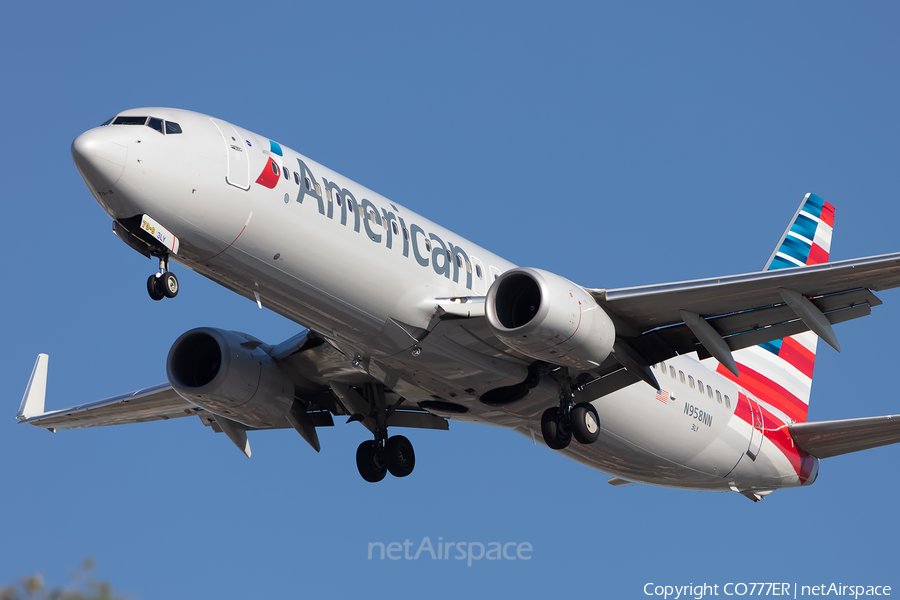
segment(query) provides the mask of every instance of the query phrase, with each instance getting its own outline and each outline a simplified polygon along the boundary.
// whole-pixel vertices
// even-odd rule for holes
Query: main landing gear
[[[598,413],[592,404],[586,402],[575,404],[571,381],[570,377],[566,374],[554,375],[559,385],[560,391],[560,402],[558,407],[549,408],[542,414],[541,429],[544,440],[547,446],[555,450],[562,450],[569,445],[573,437],[581,444],[592,444],[599,438],[600,430],[600,422]]]
[[[415,464],[415,454],[411,443],[405,436],[397,435],[386,439],[365,441],[358,447],[356,456],[357,466],[361,476],[367,481],[373,483],[381,481],[389,471],[394,477],[406,477],[413,471]]]
[[[383,388],[379,385],[371,384],[366,386],[366,396],[372,410],[370,414],[375,420],[374,434],[376,439],[362,442],[356,452],[357,467],[364,480],[373,483],[381,481],[389,471],[394,477],[405,477],[412,473],[415,465],[415,454],[411,443],[406,437],[399,435],[388,437],[386,421],[393,408],[387,408]],[[361,415],[354,415],[350,420],[361,420],[365,418]]]
[[[177,296],[179,289],[179,283],[174,273],[168,272],[168,254],[160,255],[160,267],[158,272],[150,276],[147,281],[147,289],[150,296],[153,300],[158,301],[164,298],[173,298]]]

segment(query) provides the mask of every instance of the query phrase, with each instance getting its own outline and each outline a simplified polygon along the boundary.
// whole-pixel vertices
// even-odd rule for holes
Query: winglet
[[[39,354],[38,356],[17,414],[17,420],[22,421],[44,413],[45,399],[49,356],[46,354]]]

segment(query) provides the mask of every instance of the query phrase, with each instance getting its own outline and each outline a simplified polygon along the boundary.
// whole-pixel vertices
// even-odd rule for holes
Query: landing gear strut
[[[147,283],[147,289],[150,296],[153,300],[158,301],[164,298],[173,298],[177,296],[179,289],[179,283],[174,273],[168,272],[168,255],[163,253],[160,257],[160,264],[159,271],[148,278]]]
[[[368,482],[375,483],[381,481],[389,471],[394,477],[405,477],[412,473],[415,465],[415,454],[411,443],[406,437],[399,435],[388,437],[386,421],[393,409],[386,406],[383,386],[374,384],[366,385],[366,396],[372,410],[369,414],[375,418],[375,439],[365,441],[358,447],[356,456],[357,466],[361,476]],[[359,419],[365,418],[360,415]]]
[[[592,404],[586,402],[575,404],[571,380],[568,374],[563,371],[554,374],[560,389],[560,401],[558,407],[552,407],[543,412],[541,422],[541,429],[544,440],[547,446],[555,450],[562,450],[569,445],[573,437],[581,444],[592,444],[599,438],[600,430],[600,422],[598,413]]]

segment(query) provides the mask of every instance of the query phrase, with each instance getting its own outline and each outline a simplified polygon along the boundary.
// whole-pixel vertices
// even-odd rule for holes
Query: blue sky
[[[2,146],[4,291],[1,395],[7,420],[0,427],[0,514],[4,515],[0,585],[36,571],[58,585],[88,555],[118,591],[142,598],[347,598],[374,592],[412,598],[502,595],[640,598],[646,582],[668,585],[764,581],[900,586],[896,571],[897,446],[826,460],[813,487],[778,492],[756,505],[739,495],[689,492],[641,486],[613,489],[606,477],[505,430],[453,423],[449,432],[411,432],[418,466],[410,478],[366,485],[355,471],[354,450],[367,435],[358,423],[321,431],[322,453],[316,454],[292,430],[251,434],[252,460],[194,419],[51,434],[15,423],[15,413],[37,353],[50,353],[48,408],[60,408],[165,381],[165,356],[181,332],[203,325],[245,331],[274,344],[300,331],[295,325],[176,266],[183,290],[176,301],[152,302],[143,283],[156,266],[113,237],[109,219],[92,199],[70,159],[73,138],[125,108],[163,105],[206,112],[277,140],[520,264],[552,270],[585,286],[614,288],[760,270],[805,192],[815,192],[837,207],[833,260],[898,251],[899,8],[890,3],[414,3],[224,2],[214,3],[5,3],[0,10],[7,31],[0,39],[0,97],[6,141]],[[886,291],[871,317],[837,327],[843,353],[820,347],[809,417],[814,420],[900,413],[894,379],[900,323],[900,291]],[[531,561],[369,561],[367,544],[421,539],[471,542],[530,542]]]

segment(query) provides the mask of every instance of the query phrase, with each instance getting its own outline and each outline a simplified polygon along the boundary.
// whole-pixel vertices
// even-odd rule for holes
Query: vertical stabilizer
[[[818,337],[811,330],[803,333],[743,349],[732,353],[741,375],[736,377],[720,364],[717,372],[735,381],[769,408],[781,413],[784,422],[805,422],[807,417]],[[828,262],[834,222],[834,207],[814,194],[807,194],[781,238],[763,270],[771,270],[824,263]]]

